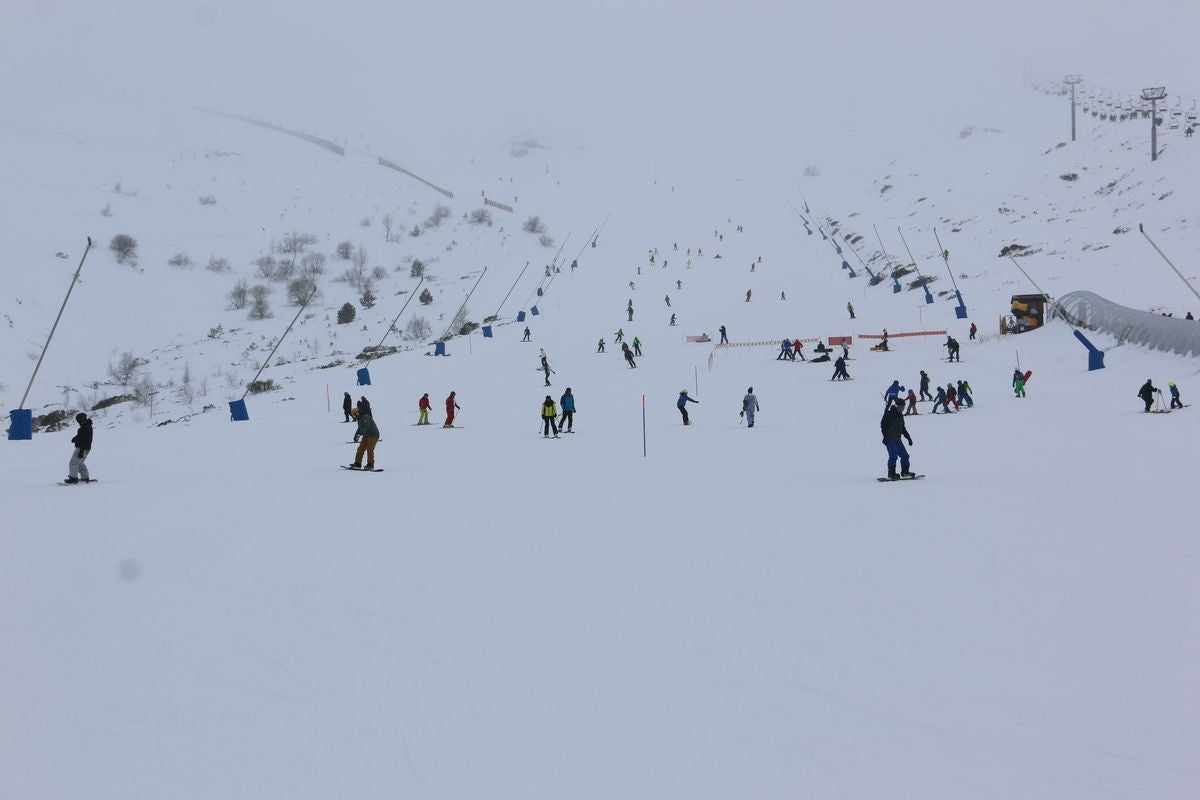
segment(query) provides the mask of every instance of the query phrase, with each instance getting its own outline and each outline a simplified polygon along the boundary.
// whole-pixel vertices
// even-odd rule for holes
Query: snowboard
[[[94,483],[98,481],[98,479],[89,479],[87,480],[81,479],[75,483],[69,483],[62,481],[57,482],[57,485],[62,486],[73,486],[86,484],[90,483]]]
[[[1030,370],[1024,373],[1023,378],[1024,383],[1028,383],[1032,375],[1032,371]]]
[[[877,481],[884,483],[889,483],[922,479],[927,476],[923,474],[918,474],[913,477],[901,477],[894,481],[887,477],[883,477],[877,478]]]
[[[378,468],[371,469],[361,468],[356,468],[344,465],[340,465],[342,469],[350,471],[367,472],[381,472],[385,470]]]

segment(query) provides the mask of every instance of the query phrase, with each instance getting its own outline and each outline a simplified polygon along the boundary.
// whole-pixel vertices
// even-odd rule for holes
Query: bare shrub
[[[109,247],[113,252],[117,262],[121,264],[128,263],[132,265],[136,265],[137,249],[137,241],[127,234],[118,234],[111,239]]]
[[[249,284],[243,279],[239,279],[229,294],[228,297],[232,309],[239,310],[245,307],[249,293]]]
[[[278,252],[291,255],[295,255],[303,253],[307,247],[316,243],[318,239],[315,235],[293,232],[283,237],[278,246]]]
[[[354,266],[345,270],[336,280],[348,283],[354,289],[361,292],[365,284],[369,279],[364,267]]]
[[[361,243],[355,250],[351,258],[351,261],[354,266],[360,270],[365,268],[368,260],[368,255]]]
[[[112,212],[111,205],[109,202],[100,212],[100,214],[105,217],[112,217]]]
[[[382,217],[381,223],[385,234],[385,242],[392,242],[392,231],[394,223],[394,219],[389,212]]]
[[[349,241],[338,242],[335,251],[336,257],[343,260],[349,260],[353,253],[353,244]]]
[[[206,195],[198,198],[198,202],[202,205],[207,206],[211,206],[217,203],[215,196],[211,195]]]
[[[449,207],[440,205],[435,207],[430,216],[425,220],[424,225],[427,229],[435,229],[440,227],[443,221],[451,216],[451,210]]]
[[[419,225],[415,225],[409,233],[410,237],[417,237],[421,235],[421,229]]]
[[[287,295],[289,302],[293,305],[306,305],[316,299],[319,293],[319,289],[315,280],[309,277],[299,277],[289,282],[287,289]]]
[[[256,267],[255,276],[266,280],[273,280],[278,267],[278,263],[274,257],[269,255],[265,255],[259,257],[255,262]]]
[[[128,386],[143,365],[149,363],[144,359],[136,357],[129,351],[123,353],[117,363],[108,365],[108,373],[111,379],[122,386]]]
[[[493,218],[489,209],[485,208],[479,208],[470,213],[468,220],[471,224],[485,224],[489,226],[493,225]]]
[[[539,216],[530,216],[523,224],[522,229],[527,232],[541,234],[545,233],[546,228]]]
[[[448,328],[452,333],[464,333],[463,329],[467,322],[468,316],[468,310],[465,305],[457,311]]]
[[[538,239],[539,243],[544,247],[551,247],[555,242],[555,238],[545,234],[541,234]]]
[[[177,253],[168,260],[168,265],[179,268],[192,268],[194,261],[184,252]]]
[[[360,219],[359,223],[361,227],[368,227],[371,225],[371,221],[369,217],[364,217]]]
[[[155,384],[149,375],[143,375],[133,388],[134,402],[140,406],[152,406],[156,390]]]
[[[249,292],[252,300],[251,309],[249,313],[249,319],[261,320],[266,319],[272,316],[267,299],[270,293],[270,288],[262,284],[258,284],[250,288]]]
[[[388,276],[387,269],[381,266],[377,266],[372,269],[371,273],[371,277],[375,280],[380,280]]]
[[[232,271],[231,265],[227,259],[214,256],[210,256],[206,266],[207,270],[217,273],[226,273]]]
[[[310,253],[303,256],[301,262],[302,274],[307,277],[315,277],[325,274],[326,260],[325,254],[319,253]]]
[[[413,316],[406,325],[402,338],[409,340],[420,340],[428,338],[432,332],[432,327],[428,320],[422,316]]]

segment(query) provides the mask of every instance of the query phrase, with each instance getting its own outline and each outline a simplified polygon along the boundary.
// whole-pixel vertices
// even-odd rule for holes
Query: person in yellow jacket
[[[553,430],[553,438],[559,438],[559,433],[556,420],[558,413],[557,407],[551,395],[547,395],[541,406],[541,414],[543,422],[544,438],[549,438]]]

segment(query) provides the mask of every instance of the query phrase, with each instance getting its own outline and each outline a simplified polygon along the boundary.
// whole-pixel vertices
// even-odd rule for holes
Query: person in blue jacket
[[[560,398],[560,405],[562,416],[559,426],[560,430],[569,433],[573,433],[573,417],[575,410],[575,400],[571,388],[567,387],[564,393]]]
[[[894,380],[885,392],[885,411],[895,401],[904,389],[900,385],[898,380]]]
[[[939,404],[943,409],[944,413],[951,413],[948,407],[948,397],[945,388],[939,385],[937,389],[937,393],[931,413],[936,414]]]
[[[688,396],[687,390],[681,390],[677,403],[677,407],[681,414],[685,426],[691,424],[686,406],[687,402],[698,403],[700,402]]]
[[[1179,391],[1176,385],[1172,380],[1168,384],[1171,397],[1170,409],[1183,408]]]

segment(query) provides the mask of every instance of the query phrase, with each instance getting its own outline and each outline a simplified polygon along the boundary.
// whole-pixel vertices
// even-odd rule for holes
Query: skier
[[[755,414],[759,409],[759,405],[756,397],[753,392],[753,387],[749,387],[746,394],[743,399],[743,406],[741,414],[746,418],[748,428],[754,427],[754,418]]]
[[[682,290],[682,282],[681,280],[677,280],[677,290]]]
[[[848,302],[847,305],[847,311],[848,309],[850,319],[853,320],[855,319],[855,312],[852,303]]]
[[[70,440],[74,447],[69,464],[69,473],[64,482],[68,484],[85,483],[90,482],[90,475],[85,462],[92,446],[93,436],[93,423],[85,413],[81,412],[76,415],[75,419],[79,426],[75,436]]]
[[[633,319],[634,310],[631,298],[628,303],[627,309],[628,319],[627,321],[632,321]]]
[[[781,291],[781,301],[786,301],[786,293],[783,291]]]
[[[345,392],[344,395],[343,402],[344,422],[351,422],[351,411],[353,407],[353,403],[352,398],[349,392]]]
[[[614,335],[614,343],[622,343],[624,334],[623,333],[623,329],[619,329]]]
[[[556,419],[558,415],[558,410],[551,395],[546,395],[541,407],[541,415],[543,422],[543,434],[544,438],[549,438],[553,429],[553,438],[559,438],[559,434]]]
[[[1168,384],[1171,397],[1170,409],[1183,408],[1183,404],[1182,404],[1179,391],[1176,385],[1172,380]]]
[[[918,413],[916,409],[917,397],[913,390],[909,389],[907,395],[907,407],[904,413],[905,416],[912,415],[917,415]]]
[[[957,382],[957,399],[960,404],[965,404],[968,408],[973,407],[973,400],[971,396],[971,390],[968,383],[964,380]]]
[[[574,396],[570,387],[567,387],[560,399],[560,405],[562,413],[562,417],[559,426],[560,430],[564,430],[568,433],[573,433],[573,417],[575,410]]]
[[[885,409],[893,403],[904,390],[897,379],[889,386],[885,392],[884,398],[885,400]]]
[[[431,406],[428,393],[426,392],[421,397],[418,404],[419,412],[419,418],[418,425],[426,425],[430,424],[428,420],[429,413]]]
[[[636,290],[635,284],[632,280],[629,284],[630,291],[631,290]],[[640,266],[639,268],[639,275],[640,273]]]
[[[672,313],[669,323],[670,326],[674,326],[678,323],[677,322],[676,314]]]
[[[601,353],[605,352],[605,341],[603,337],[600,337],[598,344],[597,353]]]
[[[947,404],[947,396],[944,388],[939,385],[937,389],[937,395],[931,413],[936,414],[939,404],[943,409],[945,413],[951,413]]]
[[[903,400],[897,398],[896,402],[890,406],[885,411],[880,423],[883,443],[888,451],[888,479],[895,480],[902,478],[916,478],[915,474],[910,471],[910,462],[909,455],[901,440],[905,438],[910,446],[914,443],[906,428],[902,412]],[[900,461],[901,472],[898,476],[895,468],[898,457]]]
[[[843,340],[841,344],[842,352],[842,357],[849,360],[849,355],[848,346],[844,340]]]
[[[700,402],[688,396],[687,390],[681,390],[677,403],[677,407],[682,416],[684,425],[690,425],[689,417],[686,406],[687,402],[698,403]]]
[[[665,296],[665,302],[668,307],[672,306],[671,305],[669,294]]]
[[[751,298],[752,290],[748,289],[746,293],[746,302],[750,302]]]
[[[947,340],[944,345],[948,350],[948,362],[960,361],[959,352],[960,344],[952,337],[947,335]]]
[[[783,339],[781,343],[781,350],[776,360],[792,360],[792,342],[788,339]]]
[[[846,370],[845,359],[839,356],[834,362],[835,370],[831,380],[848,380],[851,379]]]
[[[523,337],[522,342],[526,342],[530,341],[531,333],[530,329],[527,325],[524,329],[524,333]]]
[[[932,400],[933,398],[929,391],[929,377],[925,371],[921,369],[920,374],[920,381],[919,385],[920,397],[921,401]]]
[[[803,343],[797,338],[793,343],[792,358],[793,362],[798,355],[801,361],[807,361],[802,351],[803,349]]]
[[[374,455],[376,445],[380,437],[380,433],[373,419],[368,406],[366,411],[360,410],[358,418],[357,436],[361,437],[354,460],[349,466],[353,469],[363,469],[363,458],[365,453],[367,461],[366,470],[375,470]]]
[[[972,322],[969,329],[969,340],[975,340],[977,331],[976,323]]]
[[[727,334],[726,327],[722,324],[719,329],[720,337],[720,344],[728,344]]]
[[[1024,375],[1018,368],[1014,374],[1013,385],[1015,397],[1025,398],[1025,380]]]
[[[945,393],[947,406],[952,403],[956,411],[960,410],[960,406],[958,402],[956,389],[953,383],[948,383],[946,387],[946,391]]]
[[[639,357],[642,355],[640,339],[636,335],[632,342],[634,354]]]
[[[550,379],[551,369],[548,362],[548,358],[543,354],[541,357],[541,368],[544,373],[545,379],[544,385],[547,386],[551,385]]]
[[[1151,410],[1155,395],[1159,391],[1152,384],[1151,379],[1147,379],[1146,383],[1142,386],[1137,395],[1145,402],[1145,412],[1150,412]]]
[[[453,424],[455,416],[455,412],[462,409],[456,402],[456,393],[451,391],[445,401],[446,417],[443,427],[448,428],[456,427]]]
[[[633,353],[628,344],[622,343],[623,354],[630,368],[636,368],[636,364],[634,361]]]

